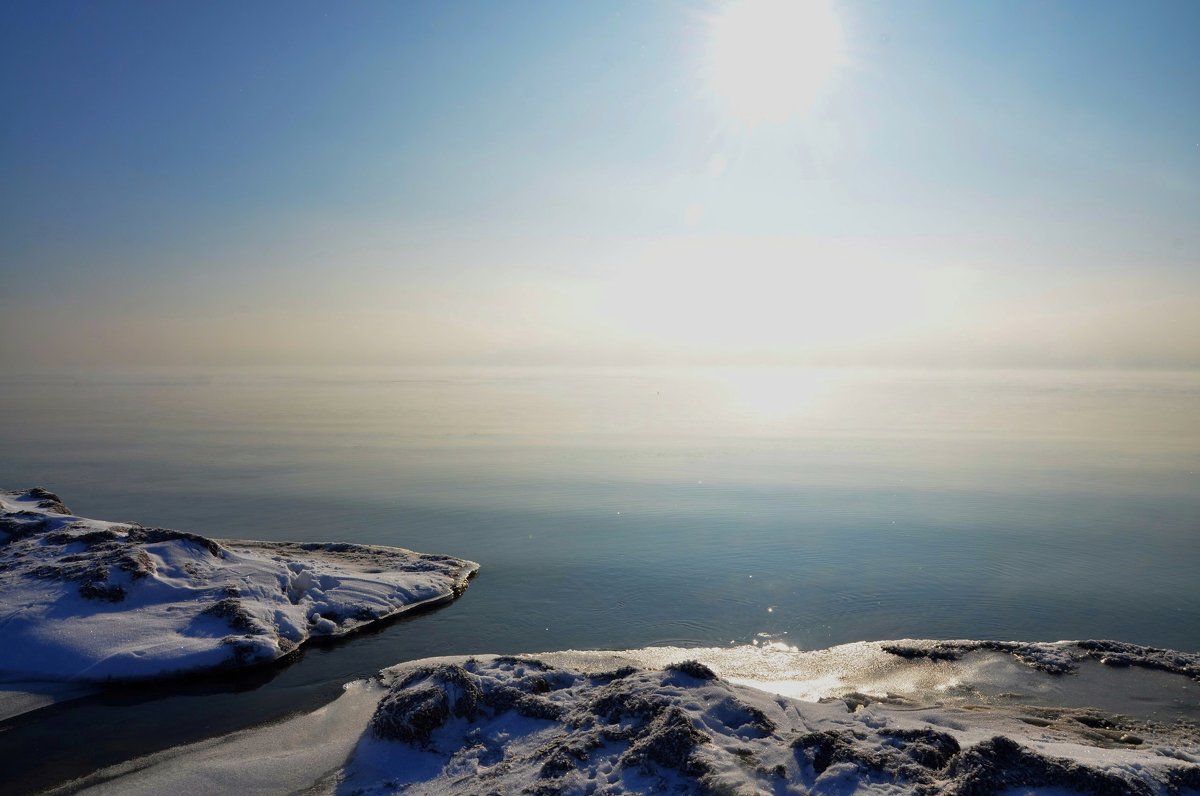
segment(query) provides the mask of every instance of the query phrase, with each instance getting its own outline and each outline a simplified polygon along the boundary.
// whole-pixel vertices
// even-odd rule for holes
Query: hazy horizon
[[[6,368],[406,365],[1200,368],[1200,56],[1200,7],[1193,3],[1033,2],[893,6],[857,0],[672,0],[594,4],[366,3],[335,9],[316,3],[225,5],[130,2],[13,3],[0,34],[0,91],[6,110],[0,140],[0,359]]]

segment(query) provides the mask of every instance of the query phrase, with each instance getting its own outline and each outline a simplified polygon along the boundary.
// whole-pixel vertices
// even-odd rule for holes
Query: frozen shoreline
[[[993,793],[1015,788],[1143,794],[1185,792],[1200,786],[1200,706],[1188,675],[1079,659],[1073,673],[1054,674],[1001,650],[974,648],[953,659],[894,655],[890,644],[935,651],[942,642],[857,643],[808,653],[780,646],[702,649],[654,648],[616,652],[575,652],[426,659],[391,667],[375,679],[348,684],[342,698],[308,715],[139,759],[63,787],[98,793],[217,792],[234,782],[245,791],[335,793],[637,793],[661,790],[687,792]],[[1116,688],[1135,696],[1144,713],[1137,717],[1069,703]],[[1034,646],[1072,658],[1076,641]],[[1056,688],[1069,681],[1078,693],[1065,700]],[[1125,645],[1129,656],[1147,649]],[[1180,700],[1180,686],[1193,688]]]
[[[1015,642],[895,640],[803,651],[777,643],[711,648],[653,647],[616,652],[564,651],[521,656],[463,656],[406,662],[344,685],[341,697],[311,712],[127,761],[59,787],[60,792],[133,793],[315,792],[320,793],[640,793],[661,790],[695,793],[916,792],[929,794],[1006,792],[1012,788],[1144,794],[1200,791],[1200,655],[1110,641]],[[386,547],[215,540],[189,533],[76,517],[50,492],[32,490],[0,495],[0,716],[20,714],[110,683],[243,668],[283,659],[316,637],[336,638],[459,595],[479,567],[471,561]]]
[[[4,681],[79,682],[128,681],[257,665],[283,659],[312,638],[338,638],[413,610],[450,600],[462,593],[479,566],[467,560],[382,546],[218,540],[190,533],[77,517],[54,494],[37,489],[0,493],[0,678]],[[0,699],[0,710],[19,708],[22,697]]]

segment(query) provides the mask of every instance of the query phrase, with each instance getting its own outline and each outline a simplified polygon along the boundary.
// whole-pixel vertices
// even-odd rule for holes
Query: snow
[[[197,534],[77,517],[52,493],[34,488],[23,492],[0,492],[0,680],[69,681],[127,680],[270,662],[290,654],[312,637],[344,635],[414,608],[452,599],[463,591],[479,565],[466,560],[387,547],[346,544],[306,544],[210,539]],[[8,709],[36,706],[36,687],[5,699]]]
[[[236,782],[238,791],[357,794],[549,793],[1094,793],[1172,793],[1200,789],[1200,707],[1195,700],[1170,719],[1112,714],[1097,709],[1050,704],[1039,684],[1072,678],[1172,702],[1186,675],[1078,662],[1074,674],[1054,674],[1015,659],[1006,651],[979,646],[955,660],[893,655],[881,643],[863,643],[809,653],[776,645],[709,649],[652,648],[619,652],[569,651],[525,657],[487,656],[441,658],[405,663],[386,670],[375,680],[351,684],[342,698],[314,714],[137,761],[66,786],[71,792],[200,794],[220,792]],[[311,760],[300,751],[310,743]],[[902,642],[923,647],[936,642]]]

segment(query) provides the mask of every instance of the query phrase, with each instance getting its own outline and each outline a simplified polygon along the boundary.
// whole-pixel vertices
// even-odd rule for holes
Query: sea
[[[0,723],[0,759],[12,762],[6,791],[33,790],[141,754],[282,718],[336,698],[343,684],[400,661],[436,655],[781,643],[812,650],[853,641],[908,638],[1043,640],[1106,638],[1189,651],[1200,650],[1200,373],[1188,371],[1044,370],[658,369],[471,368],[274,370],[177,369],[9,373],[0,376],[0,489],[45,486],[79,515],[181,529],[216,537],[385,544],[469,558],[482,567],[464,596],[450,605],[305,654],[289,665],[247,675],[110,690]]]

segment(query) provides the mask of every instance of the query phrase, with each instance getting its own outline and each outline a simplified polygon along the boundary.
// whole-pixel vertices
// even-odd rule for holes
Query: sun
[[[709,76],[711,89],[717,101],[732,118],[748,126],[785,121],[806,115],[843,59],[843,38],[841,25],[829,0],[732,0],[710,18]]]

